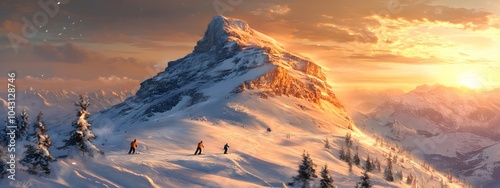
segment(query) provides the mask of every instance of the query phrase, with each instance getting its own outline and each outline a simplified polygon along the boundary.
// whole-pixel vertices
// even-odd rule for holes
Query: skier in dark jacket
[[[135,150],[137,146],[137,142],[135,138],[134,141],[133,140],[130,144],[130,149],[128,153],[129,154],[135,154]]]
[[[203,142],[201,140],[198,144],[197,148],[194,155],[200,155],[202,150],[201,148],[204,148]]]
[[[227,151],[229,147],[228,143],[227,142],[224,146],[224,154],[227,154]]]

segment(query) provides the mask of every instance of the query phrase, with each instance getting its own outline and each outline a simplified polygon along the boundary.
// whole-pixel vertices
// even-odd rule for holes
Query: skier
[[[224,154],[227,154],[227,151],[229,147],[228,143],[227,142],[224,146]]]
[[[194,155],[198,155],[196,154],[200,155],[202,150],[201,148],[204,148],[203,142],[201,140],[198,144],[197,148]]]
[[[134,141],[133,140],[130,144],[130,149],[128,153],[129,154],[135,154],[135,150],[137,146],[137,142],[135,138]]]

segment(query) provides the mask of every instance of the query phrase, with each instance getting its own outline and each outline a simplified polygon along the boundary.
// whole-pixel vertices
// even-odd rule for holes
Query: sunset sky
[[[95,90],[100,89],[137,90],[140,82],[153,76],[166,67],[167,62],[181,58],[192,51],[196,41],[200,39],[212,17],[218,14],[244,20],[253,28],[274,38],[290,51],[310,58],[326,68],[329,81],[338,90],[399,88],[407,91],[419,85],[439,83],[447,86],[486,89],[500,87],[500,1],[496,0],[334,0],[303,1],[295,0],[134,0],[69,0],[61,1],[58,12],[42,24],[44,9],[34,0],[2,0],[0,4],[0,84],[6,83],[8,71],[17,71],[18,87],[54,90]],[[28,39],[15,51],[11,44],[14,35]],[[23,34],[23,26],[26,20],[32,24],[41,24],[30,29]]]

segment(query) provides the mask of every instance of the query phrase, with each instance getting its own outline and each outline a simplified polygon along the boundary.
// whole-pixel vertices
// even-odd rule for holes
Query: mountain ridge
[[[358,113],[353,115],[354,120],[362,130],[370,130],[381,136],[405,147],[442,171],[451,171],[456,174],[467,178],[467,182],[472,182],[477,185],[481,184],[493,187],[499,184],[497,180],[500,160],[500,156],[492,153],[492,148],[496,148],[499,138],[498,126],[500,122],[499,101],[497,97],[500,90],[480,91],[464,88],[457,88],[440,85],[422,85],[407,93],[391,97],[381,104],[374,110],[366,114]]]
[[[208,26],[204,36],[194,48],[193,52],[178,60],[169,62],[167,68],[153,77],[144,81],[134,97],[127,102],[119,106],[124,114],[130,113],[131,106],[142,103],[151,103],[152,105],[139,114],[132,115],[139,119],[145,119],[152,116],[156,113],[162,113],[172,109],[186,96],[190,98],[187,107],[216,98],[225,98],[246,90],[259,90],[261,97],[278,96],[291,96],[307,100],[321,105],[321,100],[327,101],[345,113],[344,107],[336,97],[331,87],[326,81],[326,75],[320,66],[311,61],[286,51],[273,39],[252,29],[244,21],[219,16],[215,16]]]

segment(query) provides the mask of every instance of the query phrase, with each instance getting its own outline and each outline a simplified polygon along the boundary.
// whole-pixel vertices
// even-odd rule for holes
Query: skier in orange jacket
[[[200,155],[202,150],[201,148],[204,148],[203,142],[201,140],[198,144],[197,148],[194,154],[194,155],[198,155],[196,154]]]
[[[134,141],[133,140],[130,144],[130,149],[128,153],[129,154],[135,154],[135,150],[137,146],[137,142],[135,138]]]

